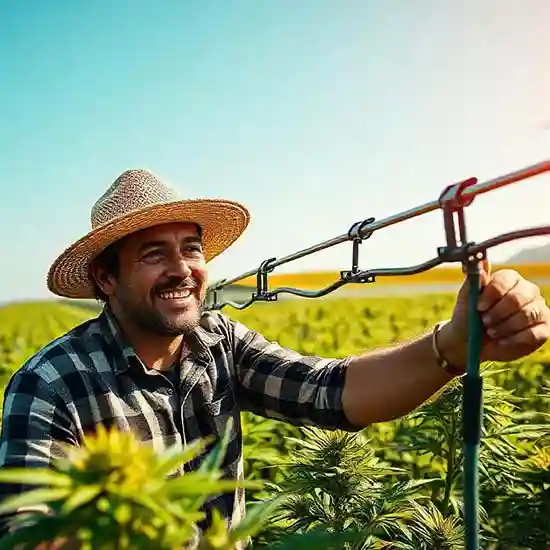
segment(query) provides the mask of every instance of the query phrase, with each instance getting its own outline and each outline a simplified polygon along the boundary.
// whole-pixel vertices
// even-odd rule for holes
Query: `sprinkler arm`
[[[485,254],[488,249],[510,241],[537,236],[550,235],[550,226],[542,226],[523,229],[499,235],[477,244],[467,241],[464,212],[477,196],[494,190],[550,171],[550,159],[491,180],[479,183],[476,178],[471,178],[446,187],[438,199],[376,221],[373,217],[354,223],[346,233],[281,258],[270,258],[262,262],[258,268],[229,279],[224,279],[210,286],[207,290],[207,310],[221,309],[226,306],[243,309],[258,301],[276,301],[279,294],[289,294],[306,298],[315,298],[327,295],[347,284],[354,283],[372,283],[380,276],[412,275],[426,271],[444,263],[459,262],[465,263],[469,255]],[[368,239],[377,231],[439,209],[443,211],[446,245],[438,249],[437,256],[418,265],[408,267],[371,269],[363,271],[359,270],[359,247],[362,242]],[[351,269],[340,272],[340,278],[326,287],[315,291],[311,291],[290,287],[281,287],[269,291],[268,278],[270,273],[280,266],[348,241],[353,242]],[[239,281],[256,275],[256,291],[249,300],[240,304],[230,301],[218,301],[218,294],[226,287]]]

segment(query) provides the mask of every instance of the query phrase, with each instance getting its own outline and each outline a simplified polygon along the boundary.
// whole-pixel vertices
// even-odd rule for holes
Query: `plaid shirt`
[[[343,413],[341,399],[347,361],[302,355],[284,348],[218,312],[206,312],[189,342],[190,352],[180,358],[181,375],[178,389],[160,372],[146,368],[127,341],[110,309],[106,307],[98,317],[85,322],[41,349],[14,374],[5,390],[0,447],[0,466],[47,467],[55,457],[62,456],[58,443],[63,442],[76,445],[99,424],[133,432],[141,441],[151,444],[155,450],[162,451],[174,445],[182,446],[204,436],[221,436],[229,419],[233,418],[233,430],[223,468],[227,478],[243,479],[243,472],[240,412],[246,410],[265,417],[280,419],[296,425],[315,425],[329,429],[355,430]],[[230,526],[241,519],[245,511],[245,497],[242,490],[212,498],[205,508],[217,507]],[[0,484],[0,498],[22,491],[24,487]]]

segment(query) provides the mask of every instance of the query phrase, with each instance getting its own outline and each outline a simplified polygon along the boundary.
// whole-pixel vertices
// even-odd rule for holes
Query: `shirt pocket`
[[[236,409],[236,401],[232,391],[229,389],[221,394],[214,395],[212,401],[206,402],[204,403],[203,412],[205,420],[216,435],[223,438],[228,423],[231,419],[235,420],[235,417],[238,412]]]
[[[231,420],[232,425],[228,435],[227,444],[220,466],[221,469],[225,471],[227,475],[235,475],[235,469],[241,454],[241,441],[240,416],[235,396],[230,388],[222,394],[215,395],[212,401],[204,403],[203,414],[203,419],[207,426],[207,431],[216,438],[208,447],[207,455],[211,452],[219,445],[225,434],[228,427],[228,424]]]

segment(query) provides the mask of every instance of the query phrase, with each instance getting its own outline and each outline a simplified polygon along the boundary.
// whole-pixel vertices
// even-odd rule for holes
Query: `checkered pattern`
[[[46,346],[30,359],[11,379],[5,391],[0,446],[0,467],[14,466],[44,467],[61,454],[59,441],[76,445],[100,423],[125,431],[132,430],[140,440],[161,451],[174,445],[184,445],[204,436],[221,436],[229,419],[233,418],[234,426],[223,468],[228,478],[243,479],[240,411],[249,411],[266,417],[280,419],[296,425],[315,425],[330,429],[356,430],[345,418],[341,403],[346,361],[302,355],[284,348],[218,312],[205,313],[189,344],[190,352],[181,359],[180,391],[161,373],[146,369],[127,341],[110,309],[106,307],[98,317],[85,322]],[[245,510],[244,493],[237,491],[213,499],[206,505],[206,513],[213,505],[220,510],[230,525],[240,520]],[[0,485],[0,498],[25,489],[11,485]],[[185,468],[195,469],[199,464],[192,463]]]

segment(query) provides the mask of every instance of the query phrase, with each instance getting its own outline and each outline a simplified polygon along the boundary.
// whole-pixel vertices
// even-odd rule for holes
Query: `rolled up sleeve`
[[[231,321],[234,339],[234,359],[241,408],[265,417],[282,420],[295,425],[311,425],[326,429],[339,429],[358,432],[358,428],[349,422],[344,412],[342,404],[342,394],[345,382],[347,359],[327,358],[310,355],[304,355],[284,347],[274,341],[270,341],[257,332],[248,328],[239,322]]]

